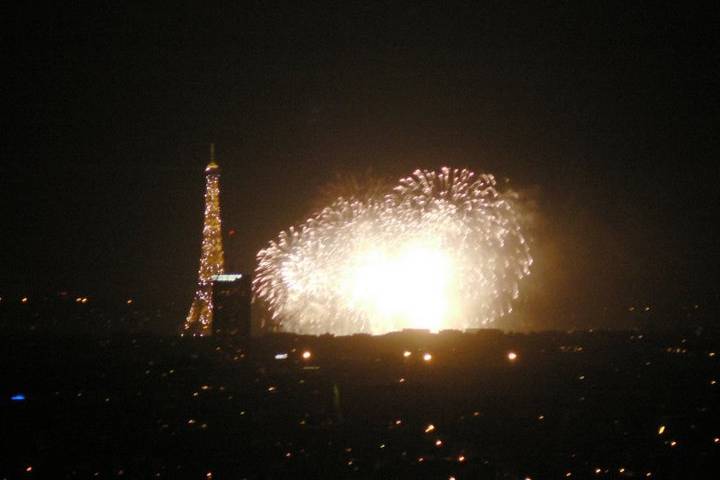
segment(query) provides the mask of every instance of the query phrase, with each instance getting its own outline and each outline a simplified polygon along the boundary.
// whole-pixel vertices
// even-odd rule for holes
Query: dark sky
[[[577,312],[624,306],[636,302],[695,301],[717,292],[719,266],[717,225],[719,199],[717,69],[719,45],[713,38],[719,16],[678,2],[663,7],[654,2],[587,2],[538,2],[530,9],[504,2],[469,2],[463,6],[388,3],[273,6],[266,2],[237,2],[233,9],[182,5],[127,6],[124,2],[89,2],[77,5],[24,2],[23,6],[5,7],[3,103],[1,291],[68,289],[106,297],[144,296],[155,301],[176,300],[189,303],[198,263],[202,214],[203,171],[209,142],[215,142],[222,170],[222,205],[225,225],[238,230],[228,260],[243,270],[253,269],[254,253],[280,230],[305,218],[319,188],[337,176],[367,171],[395,179],[418,167],[461,166],[510,178],[514,188],[532,193],[540,211],[534,230],[537,264],[527,308],[549,319],[577,317]]]

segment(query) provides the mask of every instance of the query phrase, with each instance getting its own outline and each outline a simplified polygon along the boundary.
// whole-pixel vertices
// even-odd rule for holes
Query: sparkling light
[[[312,355],[313,354],[309,351],[304,351],[302,354],[302,358],[306,360],[310,359]]]
[[[529,274],[532,263],[528,245],[521,231],[518,211],[513,193],[499,193],[492,175],[476,176],[468,170],[443,168],[440,172],[418,170],[410,177],[401,180],[396,188],[383,198],[358,199],[341,197],[299,226],[284,231],[257,255],[258,265],[253,283],[255,298],[264,301],[272,314],[273,322],[282,330],[306,334],[334,333],[338,335],[360,333],[380,334],[403,329],[426,329],[434,332],[444,329],[464,329],[482,326],[510,312],[512,301],[518,298],[520,280]]]
[[[507,355],[508,360],[513,361],[515,361],[518,357],[517,353],[513,352],[509,352]]]
[[[431,361],[433,357],[432,354],[428,353],[426,353],[423,355],[423,359],[425,362],[429,362]]]
[[[219,195],[219,168],[214,159],[214,143],[211,147],[211,161],[205,169],[206,182],[204,222],[200,264],[198,275],[198,285],[194,299],[184,325],[184,331],[202,336],[209,335],[213,332],[211,328],[213,316],[212,281],[213,277],[224,273],[224,266]]]

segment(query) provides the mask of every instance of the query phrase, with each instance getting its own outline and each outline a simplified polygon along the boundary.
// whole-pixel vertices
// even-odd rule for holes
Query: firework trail
[[[421,328],[433,331],[481,327],[511,311],[512,301],[518,298],[520,281],[529,274],[532,260],[511,196],[498,191],[492,175],[475,176],[472,171],[444,168],[439,171],[417,170],[382,198],[369,199],[339,198],[299,226],[283,232],[257,255],[258,265],[253,286],[255,297],[265,302],[280,330],[309,334],[333,333],[339,335],[362,333],[379,334],[406,328]]]

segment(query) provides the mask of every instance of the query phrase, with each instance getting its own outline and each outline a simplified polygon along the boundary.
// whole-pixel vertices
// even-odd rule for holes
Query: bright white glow
[[[306,334],[333,333],[337,335],[360,333],[380,334],[408,329],[436,332],[445,329],[479,328],[511,312],[513,303],[519,296],[520,281],[530,273],[532,259],[520,225],[522,217],[516,194],[498,191],[494,177],[457,169],[443,168],[439,171],[417,170],[385,195],[363,200],[342,196],[301,224],[283,231],[257,254],[258,265],[253,282],[255,298],[263,301],[272,314],[272,322],[281,330]]]
[[[341,293],[350,309],[366,311],[370,320],[369,331],[376,333],[410,328],[417,329],[425,329],[436,333],[447,325],[451,312],[453,285],[455,274],[454,261],[448,251],[431,245],[411,244],[402,247],[393,253],[376,250],[360,253],[355,260],[351,261],[341,286]]]
[[[274,358],[277,360],[284,360],[288,358],[288,354],[286,353],[277,353],[279,354],[275,354]]]
[[[304,351],[302,354],[302,358],[306,360],[311,358],[312,354],[310,351]]]
[[[403,352],[403,357],[405,358],[409,358],[412,354],[412,352],[406,350],[406,351]]]
[[[507,355],[508,360],[513,361],[514,361],[517,359],[518,355],[514,352],[509,352]]]
[[[423,355],[423,359],[425,362],[429,362],[431,361],[433,357],[432,354],[428,353],[426,353]]]
[[[219,274],[218,275],[214,275],[210,278],[214,281],[225,282],[233,282],[237,280],[242,278],[242,274]]]

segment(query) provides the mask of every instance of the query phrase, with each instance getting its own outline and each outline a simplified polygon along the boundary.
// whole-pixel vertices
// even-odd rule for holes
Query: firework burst
[[[520,280],[529,274],[532,260],[511,196],[498,191],[494,177],[490,175],[475,176],[472,171],[444,168],[437,172],[417,169],[412,176],[400,180],[398,185],[384,197],[371,199],[339,198],[299,226],[283,232],[257,255],[258,265],[253,285],[255,296],[266,303],[280,330],[309,334],[332,333],[340,335],[364,332],[376,334],[407,328],[419,328],[433,331],[481,327],[511,311],[513,300],[518,299]]]

